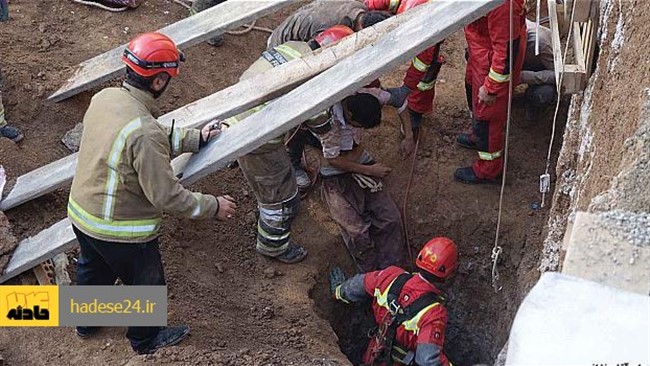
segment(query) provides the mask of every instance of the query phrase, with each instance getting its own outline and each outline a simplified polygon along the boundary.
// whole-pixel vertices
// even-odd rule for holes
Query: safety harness
[[[392,354],[394,347],[398,346],[395,339],[398,327],[405,322],[412,319],[425,308],[435,303],[440,303],[445,299],[431,292],[422,295],[408,306],[403,308],[399,303],[400,295],[405,283],[412,278],[413,274],[407,273],[403,273],[396,278],[390,286],[388,290],[387,299],[390,315],[383,324],[380,325],[375,335],[375,338],[379,347],[378,351],[374,356],[369,365],[375,365],[384,364],[388,366],[393,366],[395,359]],[[411,364],[410,360],[405,362],[407,365]]]

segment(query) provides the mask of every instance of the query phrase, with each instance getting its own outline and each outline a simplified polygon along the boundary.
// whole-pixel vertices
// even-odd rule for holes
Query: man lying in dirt
[[[403,238],[401,216],[397,206],[387,192],[383,191],[383,184],[380,180],[390,173],[391,169],[383,164],[375,162],[371,155],[360,146],[362,130],[376,127],[380,124],[382,104],[388,104],[391,96],[389,92],[376,88],[368,88],[346,98],[332,107],[330,113],[330,126],[328,131],[316,133],[322,145],[323,156],[320,173],[323,178],[322,190],[331,215],[340,227],[344,241],[358,268],[363,272],[386,268],[391,265],[400,265],[402,261]]]
[[[84,128],[68,205],[68,215],[81,248],[77,271],[77,285],[113,285],[118,278],[126,285],[165,285],[164,271],[159,250],[159,231],[163,211],[193,219],[231,219],[237,206],[229,196],[217,197],[191,192],[182,186],[174,174],[170,164],[170,157],[186,152],[196,152],[220,132],[208,124],[203,130],[162,127],[152,115],[156,98],[164,92],[172,78],[177,76],[183,56],[171,39],[159,33],[148,33],[139,36],[129,43],[122,57],[127,67],[127,79],[121,88],[107,88],[95,95],[84,117]],[[162,347],[178,344],[189,332],[189,326],[171,327],[129,327],[126,336],[137,353],[150,353]],[[98,327],[76,327],[76,333],[84,339],[96,331]]]
[[[17,128],[9,125],[5,118],[5,112],[2,100],[2,90],[3,78],[2,71],[0,68],[0,136],[8,139],[16,143],[22,140],[24,137],[23,133]]]
[[[383,270],[356,275],[346,281],[343,272],[337,266],[330,274],[330,290],[334,298],[345,303],[359,302],[372,298],[372,309],[377,328],[369,343],[363,358],[363,365],[391,365],[446,366],[452,365],[443,352],[446,326],[448,317],[441,288],[449,283],[458,265],[458,255],[456,245],[449,238],[437,237],[425,244],[418,255],[416,265],[421,272],[411,274],[398,267],[392,266]]]
[[[390,17],[389,13],[378,11],[370,11],[362,2],[354,0],[318,0],[300,8],[276,28],[269,38],[267,44],[270,49],[288,41],[298,41],[307,42],[323,31],[336,25],[342,25],[351,29],[355,32],[373,25]],[[317,143],[309,133],[304,130],[297,130],[287,147],[295,172],[297,183],[300,190],[307,190],[311,185],[311,180],[301,164],[301,160],[305,144],[313,145]]]

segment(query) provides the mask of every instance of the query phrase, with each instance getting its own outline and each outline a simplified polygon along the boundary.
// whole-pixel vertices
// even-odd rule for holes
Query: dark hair
[[[126,70],[127,78],[127,83],[139,89],[146,91],[150,91],[151,89],[152,83],[155,76],[151,77],[145,77],[138,74],[133,70],[127,66]]]
[[[378,99],[372,95],[367,93],[359,93],[348,97],[343,100],[345,106],[355,122],[359,124],[364,128],[373,128],[379,125],[381,121],[382,111],[382,107]]]
[[[433,284],[437,284],[436,283],[440,284],[445,282],[445,279],[439,277],[420,268],[419,267],[419,272],[422,276],[425,279],[429,282]]]
[[[383,11],[367,11],[363,16],[361,22],[362,28],[366,28],[374,25],[382,21],[391,17],[391,14]]]

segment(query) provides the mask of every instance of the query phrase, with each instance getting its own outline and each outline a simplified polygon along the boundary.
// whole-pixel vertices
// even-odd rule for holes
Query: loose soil
[[[169,324],[189,324],[193,336],[179,345],[150,356],[134,356],[121,328],[105,329],[89,340],[79,340],[70,328],[0,329],[0,353],[8,365],[106,365],[176,364],[205,365],[336,365],[348,363],[336,343],[355,362],[366,341],[363,310],[331,302],[325,276],[331,267],[341,265],[352,275],[352,264],[317,189],[303,201],[301,213],[294,226],[294,238],[307,247],[311,254],[303,264],[283,266],[254,254],[255,201],[239,170],[226,170],[210,176],[190,188],[212,194],[228,193],[237,198],[240,209],[233,223],[198,222],[166,217],[162,237],[162,248],[169,291]],[[447,336],[447,353],[457,366],[493,361],[504,342],[515,311],[525,290],[538,278],[537,265],[546,213],[531,209],[531,203],[538,202],[538,176],[543,172],[551,122],[549,118],[531,124],[524,121],[521,109],[515,109],[510,140],[510,158],[501,229],[500,292],[491,290],[491,257],[500,195],[498,186],[473,187],[452,182],[453,169],[471,164],[476,154],[455,146],[454,137],[469,127],[463,85],[465,40],[460,32],[449,39],[443,50],[448,61],[438,83],[437,111],[426,120],[415,167],[408,208],[410,243],[414,252],[432,236],[450,236],[459,245],[461,260],[459,274],[449,292],[450,319]],[[85,92],[56,105],[45,100],[70,74],[75,64],[126,42],[138,33],[162,27],[186,16],[186,10],[172,1],[150,0],[135,11],[114,14],[62,1],[12,0],[11,21],[0,25],[0,60],[5,75],[4,96],[8,120],[25,131],[26,139],[19,145],[0,140],[0,162],[7,169],[9,190],[15,177],[69,154],[59,139],[81,121],[92,95],[100,89]],[[266,34],[254,31],[244,36],[226,36],[224,45],[216,49],[204,44],[189,48],[182,72],[159,102],[164,113],[233,84],[265,47]],[[385,185],[401,208],[408,181],[411,160],[398,154],[399,122],[393,110],[386,110],[382,126],[366,135],[366,147],[378,159],[394,168]],[[35,234],[64,217],[68,190],[60,190],[6,212],[15,236],[21,239]],[[406,64],[382,79],[385,86],[399,86]],[[291,12],[286,10],[259,21],[258,25],[272,28]],[[30,283],[34,279],[28,273],[12,283]]]

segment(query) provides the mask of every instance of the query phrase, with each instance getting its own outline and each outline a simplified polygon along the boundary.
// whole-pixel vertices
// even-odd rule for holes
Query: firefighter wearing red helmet
[[[419,253],[415,263],[420,272],[411,274],[400,268],[392,266],[380,271],[358,274],[346,281],[340,268],[335,268],[330,275],[330,288],[334,298],[345,303],[358,302],[372,298],[372,309],[377,328],[369,343],[363,358],[363,365],[391,365],[446,366],[451,365],[444,352],[445,331],[448,317],[441,287],[453,277],[458,266],[458,255],[457,248],[453,241],[444,237],[435,237],[425,244]]]
[[[121,59],[127,65],[127,79],[120,88],[107,88],[94,95],[83,120],[84,127],[68,204],[68,216],[81,249],[77,270],[77,285],[113,285],[118,277],[127,285],[149,286],[165,285],[164,271],[159,250],[159,233],[163,211],[192,219],[215,219],[226,220],[234,215],[236,206],[229,196],[218,197],[189,191],[180,184],[170,165],[170,157],[186,152],[196,152],[219,132],[209,125],[202,130],[164,127],[154,118],[155,99],[163,93],[172,78],[178,75],[180,63],[183,58],[173,41],[161,33],[148,33],[139,36],[128,44]],[[160,348],[178,343],[190,332],[187,326],[171,327],[129,327],[126,336],[137,353],[150,353]],[[77,335],[85,339],[97,331],[97,327],[76,327]]]
[[[435,83],[441,68],[445,61],[444,57],[439,54],[442,41],[417,55],[412,61],[403,81],[403,86],[399,88],[389,89],[395,100],[392,104],[398,104],[408,100],[409,120],[411,129],[404,128],[405,139],[401,146],[404,152],[410,153],[414,145],[424,114],[432,112],[435,95]],[[429,0],[365,0],[364,2],[369,9],[388,11],[394,14],[401,14],[428,1]]]
[[[456,141],[460,146],[478,151],[478,158],[472,166],[457,169],[454,176],[457,181],[473,184],[492,183],[498,182],[501,176],[503,167],[504,127],[507,117],[509,86],[512,81],[517,81],[525,59],[527,32],[525,21],[524,0],[507,0],[500,6],[486,15],[465,27],[465,31],[469,55],[466,72],[466,87],[472,110],[472,133],[459,135]],[[509,50],[512,43],[513,59],[513,70],[510,70]],[[510,37],[510,21],[513,26],[512,41]],[[510,18],[510,8],[511,4],[513,8],[512,20]]]
[[[268,142],[256,150],[238,159],[239,165],[257,200],[259,212],[257,230],[256,251],[261,254],[287,264],[297,263],[306,257],[307,250],[292,240],[291,233],[292,223],[298,212],[300,198],[292,165],[285,149],[284,138],[281,136]],[[269,49],[242,74],[239,81],[248,79],[297,58],[310,54],[313,50],[333,44],[354,32],[349,27],[339,25],[329,28],[307,42],[297,41],[289,41]],[[304,123],[310,131],[317,133],[328,127],[327,113],[322,113]],[[233,125],[262,109],[266,103],[226,120],[226,124]]]

